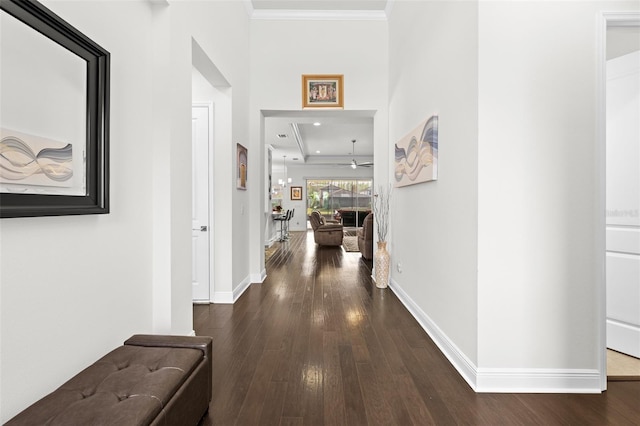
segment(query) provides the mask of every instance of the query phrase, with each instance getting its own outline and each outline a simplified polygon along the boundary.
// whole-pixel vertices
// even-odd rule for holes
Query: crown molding
[[[605,21],[606,27],[637,27],[640,22],[640,12],[636,11],[617,11],[613,12],[605,11],[602,15]]]
[[[254,20],[307,20],[330,21],[387,21],[387,15],[385,11],[379,10],[294,10],[256,9],[254,7],[249,17]]]

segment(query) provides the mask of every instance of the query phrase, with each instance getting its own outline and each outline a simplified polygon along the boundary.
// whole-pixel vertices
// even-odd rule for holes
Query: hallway
[[[290,240],[276,245],[266,264],[267,277],[263,284],[252,284],[234,305],[194,305],[194,327],[197,335],[213,336],[213,397],[208,414],[200,425],[358,425],[393,424],[397,425],[506,424],[574,424],[589,425],[612,424],[636,424],[640,415],[640,382],[611,382],[608,391],[600,395],[552,394],[476,394],[454,369],[390,289],[378,290],[371,282],[371,263],[363,261],[359,253],[345,253],[342,248],[318,247],[313,242],[313,233],[292,231]]]

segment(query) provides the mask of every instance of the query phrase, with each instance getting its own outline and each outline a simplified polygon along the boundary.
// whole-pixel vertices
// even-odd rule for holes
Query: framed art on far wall
[[[247,159],[248,155],[247,152],[247,148],[242,145],[238,143],[237,146],[237,189],[246,190],[247,174]]]
[[[303,108],[344,108],[343,75],[334,74],[330,75],[302,75],[302,84]]]
[[[300,186],[292,186],[290,190],[290,197],[292,201],[301,200],[302,200],[302,187]]]

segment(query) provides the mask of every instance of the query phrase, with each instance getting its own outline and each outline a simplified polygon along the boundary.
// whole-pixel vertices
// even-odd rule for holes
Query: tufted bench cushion
[[[9,421],[6,425],[135,425],[168,424],[176,420],[183,424],[196,424],[206,411],[210,398],[210,385],[211,379],[209,354],[197,347],[188,347],[191,338],[175,336],[135,336],[122,346],[115,349],[75,376],[60,387]],[[174,403],[186,389],[188,401]],[[177,347],[170,346],[171,337],[178,342]]]

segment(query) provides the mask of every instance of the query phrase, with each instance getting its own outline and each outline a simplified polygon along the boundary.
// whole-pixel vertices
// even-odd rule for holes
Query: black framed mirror
[[[0,0],[0,36],[1,44],[0,76],[3,90],[0,105],[0,218],[109,213],[109,91],[110,53],[38,2],[31,0]]]

